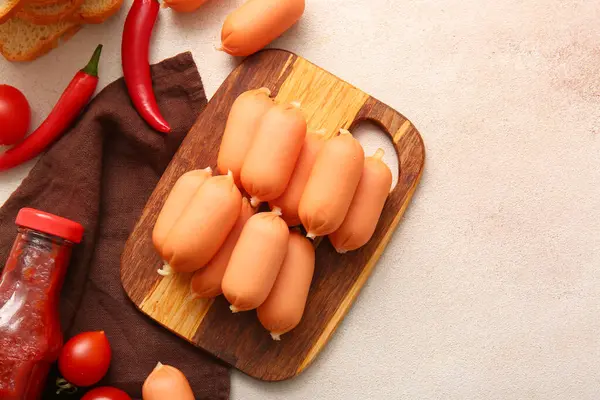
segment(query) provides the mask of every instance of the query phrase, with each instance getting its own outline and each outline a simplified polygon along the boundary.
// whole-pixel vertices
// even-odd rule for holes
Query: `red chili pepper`
[[[38,128],[21,142],[0,155],[0,171],[7,170],[32,159],[41,153],[69,127],[89,101],[96,89],[98,81],[98,65],[102,48],[102,45],[98,45],[87,65],[75,75],[48,116]]]
[[[153,91],[148,59],[150,38],[160,8],[157,0],[134,0],[125,22],[122,40],[122,63],[125,82],[131,99],[138,112],[142,117],[153,129],[165,133],[169,132],[171,128],[162,116],[158,107]]]

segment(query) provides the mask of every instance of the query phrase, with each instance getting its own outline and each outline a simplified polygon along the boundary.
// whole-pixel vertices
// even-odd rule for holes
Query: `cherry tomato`
[[[128,394],[121,390],[113,387],[99,387],[90,391],[83,396],[80,400],[131,400],[131,398]]]
[[[59,370],[65,379],[74,385],[84,387],[93,385],[102,379],[108,370],[111,358],[111,348],[105,333],[101,332],[85,332],[77,335],[70,339],[63,347],[59,356],[58,363]]]
[[[17,89],[8,85],[0,85],[0,145],[12,145],[17,143],[23,139],[29,130],[31,114],[29,103],[23,94]]]

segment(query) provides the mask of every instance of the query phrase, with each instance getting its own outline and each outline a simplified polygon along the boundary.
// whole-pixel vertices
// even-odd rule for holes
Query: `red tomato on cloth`
[[[104,332],[85,332],[77,335],[70,339],[63,347],[59,356],[58,365],[60,371],[64,378],[72,384],[76,386],[84,387],[93,385],[102,379],[107,372],[111,361],[111,349],[107,338]]]
[[[131,398],[128,394],[121,390],[113,387],[99,387],[90,391],[83,396],[81,400],[131,400]]]

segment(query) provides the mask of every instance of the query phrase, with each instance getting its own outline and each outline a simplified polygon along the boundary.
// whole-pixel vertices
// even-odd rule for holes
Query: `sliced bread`
[[[24,0],[0,0],[0,24],[2,24],[18,12],[18,11],[24,4]]]
[[[13,18],[0,26],[0,53],[7,59],[11,61],[31,61],[48,52],[57,46],[61,40],[65,41],[72,37],[80,28],[80,24],[70,21],[62,21],[56,24],[44,25],[37,25],[18,18]]]
[[[17,16],[34,24],[43,25],[54,24],[67,19],[73,15],[80,7],[83,4],[84,0],[69,0],[68,2],[45,5],[37,5],[27,4],[18,12]]]
[[[85,0],[79,9],[73,14],[72,19],[77,22],[88,24],[100,24],[113,15],[120,9],[123,3],[123,0]]]

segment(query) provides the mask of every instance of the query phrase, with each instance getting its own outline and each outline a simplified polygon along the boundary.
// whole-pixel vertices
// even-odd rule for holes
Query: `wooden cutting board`
[[[121,278],[127,294],[141,311],[177,335],[251,376],[268,381],[283,380],[297,375],[310,364],[329,339],[357,296],[384,250],[408,205],[422,173],[425,154],[421,136],[411,122],[398,112],[331,74],[300,57],[282,50],[266,50],[247,59],[231,73],[213,97],[192,128],[152,194],[122,253]],[[278,102],[300,101],[310,129],[325,129],[330,137],[341,128],[352,129],[359,121],[372,120],[382,127],[392,139],[399,158],[399,181],[389,197],[374,236],[367,245],[356,251],[339,256],[326,239],[321,241],[316,252],[316,270],[303,320],[298,327],[275,342],[260,324],[254,311],[232,314],[225,299],[221,296],[213,300],[193,300],[189,294],[190,275],[182,274],[166,277],[159,276],[156,271],[162,264],[151,243],[151,232],[159,211],[176,180],[186,171],[210,166],[215,168],[218,150],[228,114],[233,102],[242,92],[264,86],[271,89]],[[368,327],[354,327],[363,330],[368,334]]]

